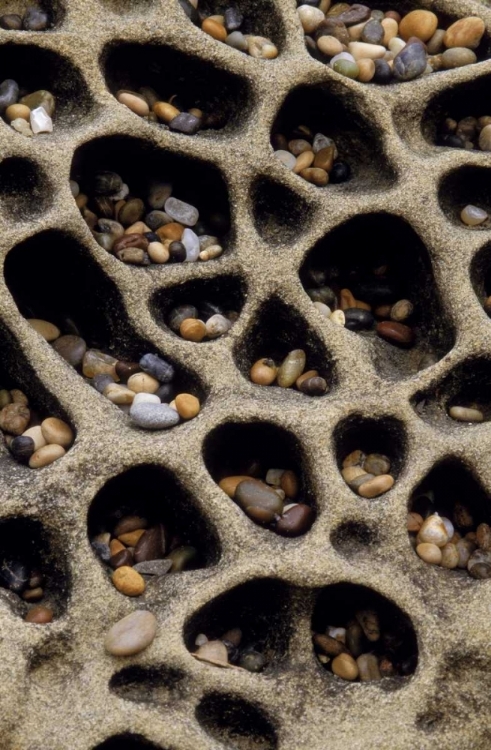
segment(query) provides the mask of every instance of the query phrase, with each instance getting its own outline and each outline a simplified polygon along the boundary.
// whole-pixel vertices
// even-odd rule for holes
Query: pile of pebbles
[[[414,305],[410,300],[399,298],[397,282],[393,282],[390,277],[390,266],[382,265],[369,272],[352,268],[349,281],[351,288],[341,288],[338,269],[332,268],[329,273],[321,269],[309,269],[305,290],[315,306],[325,318],[352,331],[374,331],[379,337],[392,344],[404,348],[413,347],[415,340],[415,333],[412,324],[414,313]]]
[[[460,217],[463,224],[470,228],[478,227],[481,228],[489,228],[490,224],[490,214],[484,209],[473,204],[469,204],[463,208],[460,214]]]
[[[483,412],[476,403],[465,406],[461,405],[454,405],[448,408],[448,415],[456,421],[471,423],[480,423],[485,421]]]
[[[219,486],[230,498],[234,500],[250,519],[282,536],[295,537],[302,535],[310,529],[314,521],[315,515],[313,508],[305,503],[297,501],[300,491],[300,483],[296,474],[291,470],[272,468],[265,473],[264,480],[248,475],[234,475],[225,477],[219,482]]]
[[[450,518],[431,511],[434,501],[433,493],[426,493],[427,511],[422,513],[414,512],[408,513],[407,526],[411,542],[418,556],[426,563],[453,570],[466,570],[470,576],[476,579],[491,579],[491,526],[487,523],[477,524],[469,507],[463,502],[456,503]],[[416,500],[416,507],[421,507],[421,497]]]
[[[25,11],[23,16],[13,13],[4,14],[0,16],[0,28],[6,30],[12,31],[12,30],[41,31],[48,29],[52,25],[48,13],[42,9],[34,6],[28,6]]]
[[[45,596],[45,592],[43,586],[45,582],[42,572],[30,566],[20,559],[14,558],[3,559],[0,568],[0,586],[7,589],[15,599],[31,605],[23,618],[27,622],[38,624],[46,624],[52,621],[54,614],[53,610],[50,606],[39,604]]]
[[[406,676],[414,672],[415,657],[406,655],[402,638],[390,632],[381,631],[378,613],[373,609],[366,609],[356,612],[354,618],[345,623],[342,627],[328,626],[324,633],[313,633],[313,641],[317,657],[322,665],[339,678],[349,681],[375,681],[385,677]]]
[[[243,634],[240,628],[233,628],[225,632],[219,639],[210,639],[203,633],[198,634],[195,640],[197,651],[191,654],[198,660],[223,668],[239,668],[254,673],[262,672],[267,664],[266,656],[257,649],[256,644],[243,646]]]
[[[279,52],[274,43],[266,37],[243,33],[244,16],[236,6],[230,4],[223,12],[212,15],[200,9],[198,0],[179,0],[180,5],[192,22],[213,38],[237,50],[259,59],[273,59],[277,57]]]
[[[53,416],[42,419],[34,410],[30,408],[27,396],[19,389],[8,390],[3,388],[0,392],[0,429],[4,437],[5,443],[13,457],[20,463],[25,464],[34,469],[42,468],[51,464],[63,456],[72,444],[75,436],[70,426],[62,420]]]
[[[460,19],[444,30],[437,15],[429,10],[419,9],[403,15],[394,10],[384,11],[370,8],[362,4],[335,3],[332,7],[330,0],[321,0],[317,3],[299,4],[298,13],[306,38],[307,49],[317,59],[328,64],[337,73],[360,82],[385,84],[410,81],[434,72],[449,70],[476,63],[478,59],[474,50],[478,48],[485,31],[485,24],[481,18],[473,16]]]
[[[197,306],[186,304],[175,307],[170,312],[168,318],[168,324],[171,330],[186,340],[194,342],[217,339],[227,333],[238,318],[238,312],[230,310],[223,310],[219,305],[205,301]]]
[[[276,133],[272,139],[275,155],[287,168],[307,181],[321,188],[329,183],[334,184],[343,183],[351,177],[351,169],[347,162],[338,159],[338,150],[335,141],[321,133],[315,133],[307,126],[301,125],[291,133],[289,138],[281,133]]]
[[[196,548],[190,545],[184,545],[180,536],[172,533],[168,525],[161,523],[150,526],[147,519],[136,515],[127,515],[114,522],[111,532],[100,532],[91,541],[92,547],[101,560],[112,569],[111,580],[117,590],[127,596],[135,597],[144,593],[148,582],[158,581],[161,577],[171,573],[179,572],[194,567],[198,554]]]
[[[50,322],[39,319],[27,319],[31,326],[50,343],[58,354],[82,374],[93,387],[130,416],[131,421],[135,426],[148,430],[156,430],[167,429],[176,425],[182,420],[188,420],[197,416],[201,407],[199,399],[194,395],[187,393],[176,393],[174,384],[175,372],[174,366],[153,353],[145,353],[137,363],[120,359],[98,349],[88,348],[85,340],[79,335],[72,333],[62,335],[60,329]]]
[[[53,132],[53,117],[55,110],[56,100],[52,93],[46,90],[38,90],[30,93],[20,88],[18,83],[12,79],[5,79],[0,85],[0,113],[13,129],[27,137],[45,133]]]
[[[491,116],[486,116],[477,117],[469,116],[458,120],[448,117],[441,122],[438,129],[437,140],[438,145],[469,150],[480,150],[486,152],[491,151]]]
[[[180,96],[175,94],[169,97],[168,101],[164,101],[152,87],[145,86],[140,88],[137,92],[124,89],[117,91],[116,99],[136,114],[149,122],[159,123],[173,131],[188,135],[194,135],[202,129],[217,129],[223,127],[225,123],[217,112],[207,113],[197,106],[187,106]]]
[[[317,370],[305,370],[306,364],[306,352],[301,349],[296,349],[289,352],[279,365],[272,359],[267,357],[257,360],[250,369],[250,379],[253,383],[263,386],[276,385],[283,388],[289,388],[295,386],[300,392],[310,396],[322,396],[328,391],[328,385],[326,379],[320,375]]]
[[[228,228],[227,218],[218,213],[211,216],[208,223],[201,221],[197,208],[173,196],[173,186],[168,182],[155,182],[150,185],[144,200],[131,194],[130,189],[119,174],[111,171],[102,171],[94,174],[87,186],[87,193],[80,192],[80,185],[74,180],[70,181],[72,194],[81,213],[98,244],[126,264],[141,266],[155,264],[206,261],[219,257],[224,251],[219,239],[213,232],[216,227],[223,234]]]
[[[369,499],[378,497],[391,489],[395,481],[390,472],[391,468],[391,461],[386,455],[378,453],[365,454],[362,450],[355,450],[346,456],[342,463],[342,476],[350,488],[360,496]]]

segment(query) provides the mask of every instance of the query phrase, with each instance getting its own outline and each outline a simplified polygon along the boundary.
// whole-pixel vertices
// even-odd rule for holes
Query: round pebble
[[[105,648],[108,653],[115,656],[131,656],[139,653],[148,647],[153,641],[156,635],[157,629],[157,622],[155,616],[149,611],[138,610],[121,619],[110,628],[105,638],[104,643]]]
[[[29,460],[29,468],[42,468],[51,464],[60,458],[65,455],[65,450],[62,446],[54,444],[49,444],[34,452]]]
[[[468,226],[478,226],[483,224],[489,217],[488,213],[482,209],[476,206],[469,204],[462,211],[460,215],[462,222]]]
[[[116,589],[126,596],[139,596],[144,593],[146,586],[142,575],[131,567],[122,565],[122,566],[117,568],[112,575],[112,581]]]

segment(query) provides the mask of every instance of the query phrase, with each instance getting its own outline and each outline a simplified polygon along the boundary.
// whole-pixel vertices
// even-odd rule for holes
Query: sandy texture
[[[125,416],[82,381],[26,323],[1,276],[2,368],[38,402],[68,416],[78,432],[75,445],[61,461],[39,472],[17,466],[6,454],[1,460],[1,515],[39,519],[47,532],[68,592],[64,614],[49,626],[26,625],[0,598],[0,733],[2,750],[92,750],[107,738],[127,732],[143,735],[163,749],[254,748],[248,740],[220,740],[203,725],[216,726],[228,698],[249,701],[269,714],[280,750],[407,750],[433,748],[479,750],[490,745],[489,691],[491,686],[490,604],[491,582],[477,582],[425,566],[411,550],[404,525],[409,494],[440,458],[456,455],[491,494],[491,424],[468,428],[441,418],[420,419],[411,402],[416,393],[433,390],[458,364],[479,355],[490,368],[491,326],[471,285],[469,265],[489,240],[489,231],[467,231],[454,217],[453,192],[446,192],[442,211],[438,189],[449,173],[465,164],[489,170],[489,155],[436,148],[422,135],[421,122],[435,97],[475,81],[482,87],[477,106],[490,87],[491,61],[385,89],[345,80],[308,56],[293,0],[243,3],[257,14],[258,33],[266,17],[281,51],[277,61],[256,61],[209,38],[188,21],[175,0],[69,0],[62,22],[50,33],[0,32],[0,59],[10,60],[9,44],[24,49],[26,62],[37,48],[53,60],[49,90],[62,70],[67,85],[61,118],[52,135],[29,140],[0,124],[0,157],[28,159],[30,179],[2,180],[0,262],[21,242],[46,230],[63,230],[77,242],[94,271],[94,290],[86,302],[118,320],[126,313],[130,330],[198,376],[207,399],[200,417],[165,434],[143,434],[130,428]],[[142,270],[125,266],[94,243],[71,197],[68,180],[75,150],[93,139],[127,134],[160,151],[179,155],[191,177],[190,158],[218,167],[227,185],[233,228],[226,254],[214,262]],[[427,248],[442,303],[441,325],[455,333],[455,345],[436,365],[410,378],[385,379],[374,366],[374,352],[367,340],[323,321],[300,286],[298,271],[312,246],[332,229],[354,215],[386,211],[407,220]],[[184,484],[197,510],[221,540],[219,562],[205,569],[169,577],[145,596],[144,603],[158,618],[158,634],[152,646],[140,656],[118,660],[103,651],[104,634],[115,621],[142,605],[117,593],[89,546],[86,521],[90,503],[107,480],[130,467],[148,463],[167,467]],[[201,59],[244,80],[245,98],[235,105],[235,118],[223,132],[187,137],[157,129],[119,105],[106,87],[101,56],[107,43],[148,42],[181,50],[199,67]],[[254,525],[217,487],[204,464],[203,446],[215,426],[264,420],[294,434],[303,448],[303,467],[319,512],[312,530],[300,540],[284,540]],[[373,587],[410,615],[418,637],[420,666],[403,688],[342,683],[320,669],[311,648],[310,621],[315,590],[342,580]],[[205,604],[236,586],[263,577],[285,581],[293,603],[280,611],[277,628],[285,653],[264,676],[213,668],[192,658],[184,642],[187,621]],[[365,148],[352,182],[319,190],[289,173],[272,157],[270,129],[288,92],[303,84],[324,86],[338,99],[349,121],[353,112],[362,125],[354,139],[374,134],[369,158]],[[321,400],[252,385],[235,365],[235,352],[245,368],[244,342],[263,302],[275,295],[314,331],[336,374],[332,391]],[[157,324],[148,306],[156,291],[193,279],[209,279],[236,276],[248,285],[241,316],[227,337],[204,345],[188,344]],[[334,431],[339,422],[353,413],[400,422],[399,473],[394,489],[378,501],[363,501],[349,490],[338,471]],[[343,555],[330,544],[331,532],[350,520],[378,530],[378,542]],[[422,0],[400,6],[431,8],[457,18],[479,12],[491,32],[491,12],[472,0]],[[253,183],[259,178],[277,186],[276,220],[256,223]],[[115,673],[133,664],[157,672],[134,671],[130,689],[109,689]],[[97,295],[97,280],[105,275],[120,294]],[[301,206],[294,228],[281,229],[281,221]],[[41,86],[40,55],[30,72]],[[274,747],[261,728],[262,747]],[[34,189],[37,212],[26,194]]]

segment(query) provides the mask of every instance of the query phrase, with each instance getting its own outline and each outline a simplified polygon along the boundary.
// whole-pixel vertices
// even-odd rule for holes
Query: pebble
[[[378,335],[392,343],[404,346],[411,346],[414,342],[414,332],[409,326],[393,321],[382,321],[377,324],[376,329]]]
[[[277,374],[277,382],[280,387],[287,388],[292,386],[305,369],[306,359],[306,354],[301,348],[290,352],[279,367]]]
[[[350,177],[350,169],[339,172],[339,166],[346,163],[336,160],[338,155],[336,143],[319,132],[314,136],[309,130],[309,134],[305,131],[305,137],[300,139],[295,137],[288,139],[281,133],[276,133],[272,139],[275,158],[279,159],[286,167],[309,182],[320,187],[327,185],[333,170],[338,169],[338,182],[344,181]],[[288,146],[288,151],[284,148],[277,148],[277,144]],[[304,126],[300,126],[303,130],[308,130]]]
[[[332,660],[332,669],[333,673],[344,680],[353,681],[359,676],[359,672],[357,664],[353,657],[346,653],[341,653]]]
[[[382,85],[390,83],[411,81],[440,70],[446,70],[478,62],[474,50],[478,48],[485,31],[484,21],[475,15],[462,18],[445,28],[444,19],[429,10],[416,8],[405,14],[389,11],[371,10],[365,5],[354,3],[319,4],[315,1],[302,3],[296,10],[304,32],[307,49],[317,59],[329,64],[336,72],[364,83],[372,82]],[[346,58],[347,46],[355,61]],[[372,65],[366,65],[372,59]]]
[[[85,342],[81,337],[71,334],[61,336],[53,342],[53,347],[58,354],[73,367],[78,368],[82,365],[87,350],[87,346]]]
[[[35,331],[41,335],[46,341],[51,342],[58,338],[61,332],[58,327],[47,321],[39,319],[27,319],[27,321]]]
[[[113,625],[108,631],[104,641],[105,648],[108,653],[115,656],[131,656],[139,653],[148,647],[153,641],[156,635],[157,629],[157,622],[155,616],[149,611],[138,610],[123,618]]]
[[[62,446],[54,444],[49,444],[34,452],[29,460],[29,468],[42,468],[49,465],[65,455],[65,450]]]
[[[112,576],[112,581],[116,589],[126,596],[139,596],[144,593],[146,587],[145,582],[141,574],[131,567],[122,565],[115,570]]]
[[[139,360],[139,367],[144,371],[162,383],[168,383],[175,377],[175,369],[172,365],[161,358],[157,355],[151,354],[146,354]]]
[[[31,608],[27,613],[24,618],[25,621],[30,623],[37,624],[46,624],[50,623],[53,619],[53,613],[52,609],[46,606],[38,605]]]
[[[40,133],[51,132],[53,131],[53,123],[51,118],[42,106],[39,107],[30,111],[30,124],[32,131],[35,135]]]
[[[484,415],[479,409],[475,408],[466,407],[460,406],[453,406],[449,408],[448,414],[451,418],[457,421],[466,422],[479,423],[484,421]]]
[[[476,206],[469,204],[462,211],[460,215],[462,222],[468,226],[477,226],[481,225],[488,220],[489,214],[484,210]]]
[[[153,560],[143,561],[134,565],[134,570],[142,575],[147,575],[159,577],[165,575],[170,572],[173,564],[173,561],[169,559],[163,559],[161,560]]]
[[[176,410],[181,418],[187,420],[196,417],[200,411],[200,403],[198,398],[190,394],[181,393],[176,396],[175,400]]]
[[[40,8],[32,7],[27,7],[22,23],[24,29],[30,31],[42,31],[47,29],[49,24],[49,17],[47,13]]]
[[[191,227],[195,225],[199,218],[199,213],[197,209],[189,204],[182,201],[171,196],[165,201],[165,212],[175,221],[187,226]]]
[[[116,97],[118,101],[126,106],[134,113],[142,117],[147,117],[150,111],[149,106],[144,97],[129,91],[117,91]]]
[[[73,443],[74,437],[74,432],[68,424],[62,420],[54,417],[50,417],[42,421],[41,426],[41,430],[44,438],[48,444],[55,444],[67,448]]]
[[[270,523],[275,520],[277,516],[281,516],[283,509],[283,502],[277,493],[266,484],[253,479],[246,479],[239,484],[235,493],[234,499],[250,518],[259,523],[265,524]]]
[[[174,426],[179,423],[180,420],[178,412],[165,404],[145,403],[139,403],[130,407],[130,418],[135,425],[144,429],[154,430],[163,429],[167,429]]]

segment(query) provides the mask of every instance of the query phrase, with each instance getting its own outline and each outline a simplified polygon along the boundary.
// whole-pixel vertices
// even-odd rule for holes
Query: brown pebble
[[[360,450],[358,449],[353,451],[349,454],[345,458],[342,463],[342,468],[345,468],[353,466],[361,466],[365,458],[365,454]]]
[[[357,664],[353,657],[346,653],[344,653],[335,657],[332,662],[331,665],[333,673],[343,679],[350,681],[354,680],[358,677],[359,673]]]
[[[229,497],[233,499],[235,495],[235,491],[240,483],[245,480],[251,479],[251,477],[247,475],[237,475],[224,478],[217,484]]]
[[[11,403],[4,407],[0,413],[0,429],[10,434],[18,436],[22,434],[27,428],[30,420],[30,411],[28,407],[23,404],[17,403]]]
[[[286,497],[290,499],[294,499],[297,495],[299,490],[299,484],[298,479],[295,473],[290,470],[285,470],[281,476],[280,483],[280,487],[285,493]]]
[[[410,512],[407,516],[407,530],[410,532],[419,532],[423,523],[423,519],[421,515],[414,512]]]
[[[250,378],[253,383],[261,385],[271,385],[276,380],[278,369],[273,360],[267,358],[263,358],[256,361],[250,371]]]
[[[181,336],[186,340],[198,343],[202,341],[207,334],[206,324],[201,320],[192,318],[187,318],[181,322],[179,331]]]
[[[112,539],[109,544],[110,552],[112,556],[113,556],[120,552],[125,550],[125,546],[122,542],[117,539]]]
[[[200,411],[200,402],[198,398],[192,394],[182,393],[175,397],[175,403],[176,409],[180,417],[187,420],[196,417]]]
[[[175,107],[171,104],[166,102],[162,102],[156,102],[153,107],[153,112],[157,115],[158,119],[166,123],[170,123],[176,116],[180,114],[180,110]]]
[[[313,639],[315,646],[328,656],[332,656],[334,657],[346,652],[346,648],[342,642],[327,635],[319,634],[314,634]]]
[[[304,169],[300,172],[300,176],[304,178],[307,181],[317,186],[321,187],[327,185],[329,181],[329,176],[327,172],[323,169],[312,167]]]
[[[38,601],[42,599],[44,595],[43,587],[37,587],[35,588],[30,588],[24,591],[21,597],[26,601],[30,602],[34,601]]]
[[[129,549],[123,548],[123,549],[110,556],[109,565],[115,570],[121,567],[126,566],[133,566],[134,562],[133,555]]]
[[[482,523],[477,527],[476,534],[476,542],[480,548],[487,551],[491,550],[491,527],[486,523]]]
[[[118,536],[118,540],[127,547],[135,547],[141,537],[145,533],[145,529],[137,529],[130,532],[123,533]]]
[[[74,438],[74,434],[70,426],[62,420],[54,417],[49,417],[41,422],[41,428],[44,438],[48,444],[54,444],[59,445],[65,448],[69,447],[73,442]]]
[[[24,619],[27,622],[37,624],[46,624],[51,622],[53,618],[53,611],[49,607],[41,605],[33,607],[29,610]]]
[[[379,336],[391,342],[406,346],[412,345],[414,341],[414,333],[412,329],[404,324],[393,321],[384,321],[377,323],[376,330]]]
[[[202,23],[201,27],[203,31],[217,40],[223,42],[227,39],[227,32],[223,24],[222,24],[217,21],[207,18]]]
[[[389,474],[381,474],[383,475],[376,476],[372,479],[362,484],[358,489],[358,494],[369,499],[377,497],[391,489],[394,483],[394,478]]]

